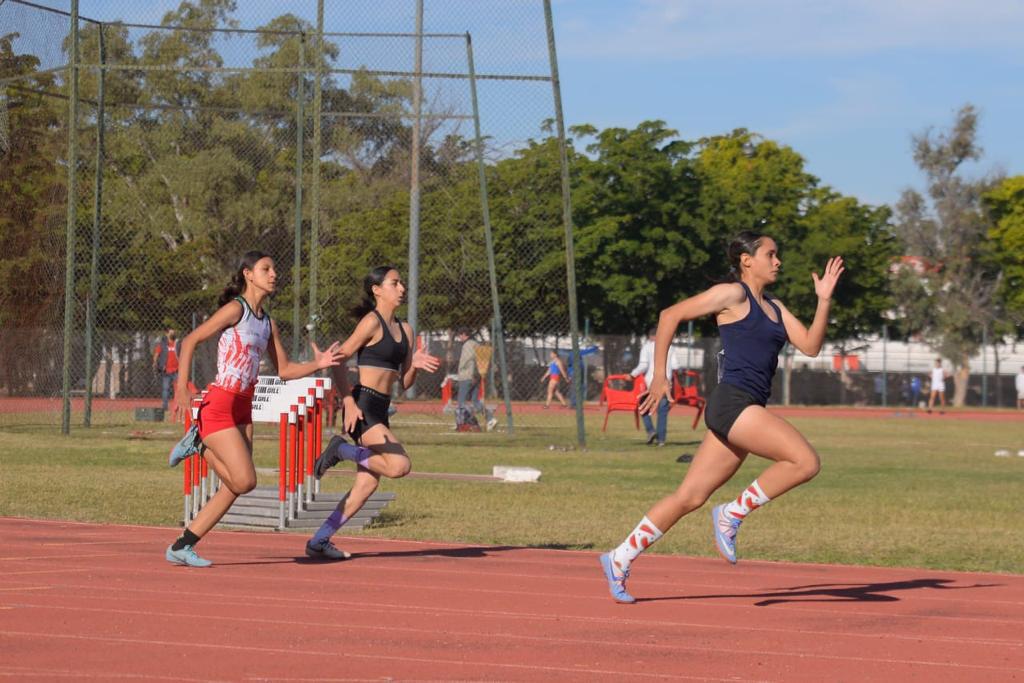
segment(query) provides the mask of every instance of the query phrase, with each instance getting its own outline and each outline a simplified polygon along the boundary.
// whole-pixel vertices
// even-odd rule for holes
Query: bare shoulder
[[[721,304],[723,308],[734,306],[746,300],[746,295],[742,286],[737,282],[716,284],[706,291],[716,303]]]
[[[766,297],[769,301],[778,307],[782,311],[788,312],[788,309],[782,301],[777,297],[773,294],[769,293]]]

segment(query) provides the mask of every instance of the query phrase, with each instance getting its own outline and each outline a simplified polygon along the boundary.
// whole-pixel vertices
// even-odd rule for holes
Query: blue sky
[[[807,169],[827,185],[872,204],[895,202],[905,187],[922,187],[923,179],[912,162],[910,136],[929,127],[946,128],[958,108],[969,101],[980,110],[979,138],[985,157],[967,171],[975,176],[998,170],[1010,175],[1024,173],[1024,0],[611,0],[552,0],[567,124],[591,123],[599,127],[633,127],[643,120],[662,119],[686,140],[724,133],[740,126],[795,148],[807,160]],[[540,0],[426,0],[426,32],[472,32],[479,73],[544,73],[547,65]],[[537,134],[537,122],[550,115],[550,92],[543,83],[500,86],[486,82],[480,85],[485,131],[520,139]],[[414,0],[324,0],[327,30],[412,31]],[[180,0],[81,0],[81,12],[99,19],[157,23]],[[315,22],[315,0],[237,0],[240,25],[251,29],[286,11]],[[411,55],[409,46],[394,46],[395,58]],[[438,57],[452,69],[461,57]],[[68,0],[41,0],[64,7]],[[238,54],[249,59],[252,55],[239,46]]]
[[[837,190],[870,203],[893,203],[906,186],[922,187],[923,180],[911,159],[910,136],[932,126],[947,127],[960,105],[970,102],[980,109],[979,139],[985,154],[968,172],[976,176],[997,169],[1009,174],[1024,174],[1024,1],[877,0],[553,0],[565,110],[569,123],[588,122],[600,127],[633,126],[645,119],[662,119],[688,140],[744,127],[792,147],[805,157],[809,171]]]

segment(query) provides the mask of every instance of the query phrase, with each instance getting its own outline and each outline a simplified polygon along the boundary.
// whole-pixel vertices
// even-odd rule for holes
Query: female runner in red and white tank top
[[[209,566],[210,562],[198,556],[193,547],[222,517],[238,497],[252,490],[256,484],[256,474],[252,458],[252,400],[262,355],[267,352],[280,377],[285,380],[303,377],[323,368],[337,365],[344,357],[337,342],[323,352],[312,343],[314,360],[303,363],[292,362],[287,357],[276,326],[262,307],[266,299],[275,289],[277,277],[272,259],[258,250],[245,253],[231,281],[221,294],[219,310],[182,340],[176,396],[180,409],[189,410],[192,398],[188,389],[191,358],[197,345],[220,333],[217,358],[217,375],[202,402],[197,423],[200,435],[206,448],[205,457],[223,483],[218,491],[205,505],[182,535],[165,552],[166,559],[171,563],[197,567]]]

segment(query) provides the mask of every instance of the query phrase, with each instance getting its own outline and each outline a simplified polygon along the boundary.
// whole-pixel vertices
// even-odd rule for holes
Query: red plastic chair
[[[692,406],[698,408],[692,424],[692,429],[696,429],[706,405],[706,399],[699,394],[700,374],[692,370],[676,370],[673,388],[673,402],[679,405]]]
[[[608,375],[603,385],[602,394],[606,403],[606,413],[602,432],[606,431],[609,416],[612,411],[626,411],[633,412],[636,428],[640,430],[640,418],[638,408],[638,397],[647,389],[643,377],[633,377],[627,374]]]

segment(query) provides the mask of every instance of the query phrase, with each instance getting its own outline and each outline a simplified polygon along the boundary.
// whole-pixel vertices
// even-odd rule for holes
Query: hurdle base
[[[280,529],[280,507],[278,488],[260,487],[238,498],[221,520],[220,525],[243,528]],[[342,498],[342,494],[321,494],[315,495],[313,501],[295,513],[294,518],[285,520],[284,529],[317,529]],[[347,531],[360,530],[372,522],[396,496],[393,492],[378,492],[371,495],[363,507],[343,528]]]

